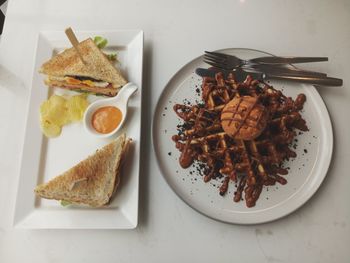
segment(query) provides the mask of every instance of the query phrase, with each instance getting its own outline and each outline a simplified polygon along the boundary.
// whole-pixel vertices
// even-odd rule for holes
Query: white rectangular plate
[[[39,105],[53,93],[64,94],[75,93],[58,88],[48,89],[43,82],[44,76],[38,73],[40,66],[51,57],[54,53],[71,46],[63,31],[50,31],[40,32],[37,46],[30,101],[29,105],[21,167],[14,219],[14,227],[35,229],[42,228],[103,229],[129,229],[137,227],[138,215],[139,168],[140,153],[141,97],[143,46],[143,32],[139,30],[124,31],[87,31],[75,32],[79,40],[83,40],[89,37],[102,36],[108,39],[108,45],[106,52],[118,52],[119,67],[130,82],[134,82],[139,88],[138,92],[133,95],[129,102],[128,116],[121,131],[112,138],[99,139],[87,133],[84,129],[82,123],[71,124],[63,127],[60,137],[49,139],[45,138],[40,130],[39,115]],[[93,208],[73,206],[63,207],[56,200],[47,200],[36,197],[33,191],[36,185],[47,181],[63,172],[95,152],[99,148],[108,143],[123,132],[134,141],[123,166],[121,182],[111,204],[103,208]],[[103,98],[89,94],[89,101]]]

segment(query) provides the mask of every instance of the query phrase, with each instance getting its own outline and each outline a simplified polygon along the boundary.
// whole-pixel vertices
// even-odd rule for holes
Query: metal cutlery
[[[216,68],[205,69],[203,68],[197,68],[195,73],[202,77],[215,77],[215,74],[219,72],[223,72],[223,74],[227,76],[229,73],[233,72],[238,81],[244,81],[249,74],[255,79],[262,81],[269,80],[269,79],[286,80],[295,82],[306,83],[314,85],[329,86],[342,86],[343,82],[342,79],[333,78],[325,76],[316,77],[316,76],[312,77],[308,76],[282,75],[270,74],[258,72],[248,72],[240,68],[232,70],[224,70]]]
[[[306,70],[302,70],[298,68],[291,66],[285,67],[287,66],[280,66],[276,65],[276,66],[272,65],[262,64],[256,64],[254,65],[247,65],[240,67],[243,69],[250,72],[262,72],[270,74],[280,74],[287,75],[300,76],[321,77],[325,77],[328,75],[327,74],[320,72],[310,71]]]
[[[204,60],[207,63],[215,67],[223,68],[228,70],[232,69],[246,65],[253,64],[281,65],[287,64],[298,63],[319,62],[324,61],[328,61],[328,57],[282,57],[272,56],[262,57],[246,60],[244,60],[232,55],[223,54],[223,53],[205,51]]]

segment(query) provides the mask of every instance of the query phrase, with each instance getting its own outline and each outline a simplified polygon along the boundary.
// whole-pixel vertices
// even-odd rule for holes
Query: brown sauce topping
[[[296,154],[292,148],[297,133],[296,129],[307,132],[308,128],[300,113],[306,100],[305,94],[299,94],[295,100],[284,95],[281,91],[277,90],[265,83],[261,83],[249,76],[242,82],[236,82],[234,74],[229,74],[225,80],[223,73],[217,73],[214,78],[204,78],[202,85],[202,96],[203,102],[195,105],[184,105],[178,104],[174,105],[174,111],[183,121],[177,134],[172,137],[177,149],[181,152],[179,160],[181,167],[188,168],[194,161],[202,166],[201,173],[205,182],[219,178],[222,182],[219,191],[220,195],[226,195],[231,181],[235,183],[236,187],[233,198],[236,203],[244,199],[247,207],[255,206],[264,186],[274,185],[278,183],[282,185],[288,181],[282,176],[288,174],[288,169],[283,168],[283,161],[296,157]]]

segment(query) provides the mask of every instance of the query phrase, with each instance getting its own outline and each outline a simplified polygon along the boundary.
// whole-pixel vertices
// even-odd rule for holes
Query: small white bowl
[[[130,97],[138,88],[134,83],[127,83],[118,93],[116,97],[109,98],[98,100],[90,104],[87,108],[84,114],[83,121],[85,129],[87,132],[97,137],[104,138],[111,136],[117,132],[122,126],[126,118],[127,114],[128,105],[128,101]],[[122,115],[122,119],[120,123],[112,132],[104,134],[96,131],[92,125],[92,117],[96,110],[100,108],[107,106],[114,106],[120,109]]]

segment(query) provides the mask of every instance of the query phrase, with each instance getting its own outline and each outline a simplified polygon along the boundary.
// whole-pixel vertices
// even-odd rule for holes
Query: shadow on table
[[[140,166],[140,176],[139,182],[140,186],[139,197],[139,222],[138,227],[142,227],[146,225],[148,218],[149,204],[148,200],[149,196],[149,172],[151,143],[151,125],[152,121],[151,110],[150,103],[151,105],[151,82],[152,60],[152,50],[151,43],[145,41],[144,50],[143,70],[142,97],[142,109],[141,116],[142,114],[141,131],[141,143]]]

